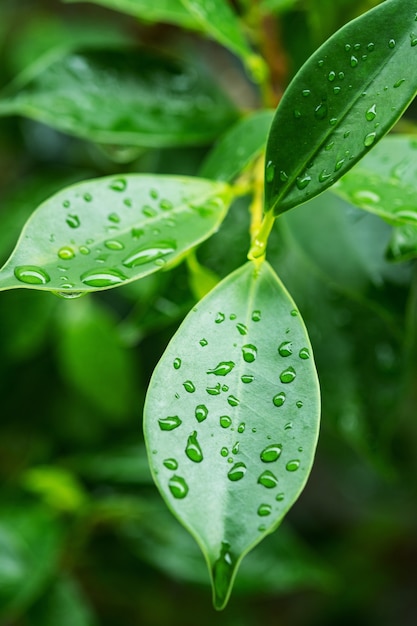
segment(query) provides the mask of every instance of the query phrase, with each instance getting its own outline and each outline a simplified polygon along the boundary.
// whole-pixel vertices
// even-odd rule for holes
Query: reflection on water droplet
[[[299,352],[299,356],[301,359],[306,360],[310,358],[310,354],[309,349],[305,347],[306,348],[302,348]]]
[[[188,380],[183,383],[183,385],[184,389],[189,393],[194,393],[196,389],[194,384],[192,381]]]
[[[221,392],[221,388],[220,383],[218,383],[213,387],[208,387],[206,388],[206,392],[210,395],[219,395]]]
[[[303,174],[305,175],[296,178],[296,184],[299,190],[303,190],[304,189],[308,186],[311,181],[311,177],[307,174]]]
[[[167,241],[163,242],[156,242],[151,246],[142,247],[136,250],[122,261],[126,267],[131,268],[160,260],[164,257],[172,253],[176,250],[176,243],[172,241]]]
[[[269,489],[274,487],[278,484],[278,480],[276,476],[270,471],[266,469],[259,477],[257,482],[265,487]]]
[[[257,356],[257,347],[252,344],[247,344],[242,347],[242,352],[243,358],[245,362],[250,363],[254,362]]]
[[[174,369],[178,370],[181,366],[182,362],[180,358],[177,357],[173,362],[173,365]]]
[[[215,319],[215,323],[219,324],[222,323],[225,319],[225,314],[221,312],[219,312],[216,317]]]
[[[80,278],[83,283],[89,286],[94,287],[108,287],[119,284],[126,280],[126,276],[122,273],[116,270],[110,269],[104,269],[100,270],[93,270],[83,273]]]
[[[247,469],[246,465],[242,462],[237,462],[239,463],[234,464],[232,468],[229,471],[227,475],[229,479],[230,480],[234,482],[235,482],[242,479],[243,478],[245,474]]]
[[[199,463],[203,460],[203,454],[199,443],[197,439],[197,433],[195,430],[188,438],[186,447],[185,452],[188,457],[191,461]]]
[[[293,367],[289,367],[280,374],[280,379],[282,383],[289,383],[293,382],[296,377],[296,373]]]
[[[229,452],[227,447],[223,447],[220,452],[221,456],[225,458],[226,457],[228,456]]]
[[[188,493],[189,489],[185,479],[179,476],[175,475],[169,481],[168,485],[172,495],[177,499],[182,499],[186,497]]]
[[[261,452],[260,457],[262,461],[267,463],[271,462],[275,462],[280,456],[282,451],[282,444],[270,444]]]
[[[63,260],[69,260],[73,258],[74,258],[75,254],[72,248],[68,246],[63,246],[65,247],[60,248],[58,252],[58,257],[62,259]]]
[[[246,374],[241,376],[241,381],[246,384],[253,382],[254,378],[254,376],[250,374]]]
[[[178,462],[173,458],[168,458],[163,461],[163,465],[168,469],[174,471],[178,468]]]
[[[230,416],[224,415],[219,418],[220,424],[222,427],[223,428],[227,428],[231,426],[232,422]]]
[[[283,392],[281,392],[279,393],[273,397],[273,404],[277,407],[281,407],[284,403],[286,399],[286,394]]]
[[[214,368],[206,371],[207,374],[213,374],[219,376],[225,376],[231,372],[235,365],[235,363],[231,361],[223,361],[225,362],[221,362]]]
[[[117,240],[108,240],[104,242],[105,247],[109,248],[108,249],[116,251],[124,249],[124,244],[121,242]]]
[[[208,410],[206,406],[204,405],[197,405],[195,409],[195,416],[198,422],[200,423],[206,419],[208,415]]]
[[[173,430],[181,425],[182,421],[178,416],[166,416],[168,417],[158,419],[158,423],[161,430],[165,431],[169,431]]]
[[[238,429],[237,429],[240,434],[244,432],[245,430],[246,424],[243,422],[239,424]]]
[[[78,216],[74,214],[69,214],[66,219],[66,222],[69,227],[75,229],[79,227],[80,225],[80,220]]]
[[[292,346],[292,342],[290,341],[283,341],[278,348],[278,351],[281,357],[287,357],[291,355],[293,351]]]
[[[246,325],[242,323],[238,323],[236,326],[237,329],[241,335],[246,335],[248,331],[248,330]]]
[[[36,266],[28,265],[23,266],[17,266],[14,270],[14,274],[17,279],[22,282],[27,284],[38,285],[44,285],[50,281],[50,277],[47,272],[40,268]]]
[[[235,407],[239,405],[239,399],[234,396],[235,395],[230,395],[229,397],[228,395],[227,402],[228,402],[230,406]]]
[[[366,135],[364,141],[364,145],[367,147],[371,146],[375,141],[376,137],[376,133],[374,132],[373,132]]]
[[[298,460],[290,460],[286,465],[286,470],[292,472],[297,471],[300,465],[300,461]]]
[[[275,174],[275,166],[273,162],[269,161],[266,166],[265,178],[267,183],[271,183],[273,181]]]
[[[272,507],[268,504],[261,504],[259,507],[257,512],[259,516],[263,516],[262,517],[270,515],[272,511]]]

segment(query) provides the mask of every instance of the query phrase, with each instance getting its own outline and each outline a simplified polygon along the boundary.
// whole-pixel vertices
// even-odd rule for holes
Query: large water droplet
[[[214,368],[206,371],[207,374],[213,374],[219,376],[224,376],[230,373],[234,367],[235,363],[231,361],[224,361],[226,362],[221,362]]]
[[[280,392],[273,397],[273,404],[277,407],[281,407],[284,403],[286,399],[286,395],[285,392]]]
[[[17,279],[22,282],[27,284],[38,285],[42,285],[46,284],[50,281],[50,277],[47,272],[37,266],[29,265],[25,265],[23,266],[17,266],[14,270],[14,274]]]
[[[178,462],[173,458],[168,458],[163,461],[163,465],[168,469],[174,471],[178,468]]]
[[[80,220],[78,216],[74,214],[69,214],[66,219],[66,222],[69,227],[75,229],[79,227],[80,225]]]
[[[303,190],[304,189],[308,186],[311,181],[311,176],[307,175],[309,174],[303,174],[305,175],[296,178],[296,184],[299,190]]]
[[[186,497],[188,493],[189,489],[185,479],[179,476],[175,475],[169,481],[168,485],[172,495],[177,499],[182,499]]]
[[[207,418],[208,414],[208,410],[206,406],[204,405],[197,405],[195,409],[195,416],[198,422],[200,423],[204,421]]]
[[[85,273],[81,275],[81,281],[85,284],[89,286],[96,287],[108,287],[119,284],[126,280],[126,276],[121,272],[116,270],[110,269],[103,269],[101,270],[92,270]]]
[[[290,460],[286,465],[286,470],[292,472],[297,471],[300,465],[300,461],[298,460]]]
[[[241,480],[244,476],[246,472],[247,468],[245,464],[243,462],[239,462],[235,464],[232,467],[229,471],[227,475],[229,479],[230,480],[234,482]]]
[[[267,470],[260,475],[257,482],[267,488],[275,488],[278,483],[278,479],[271,471]]]
[[[63,260],[68,260],[73,259],[75,255],[74,251],[71,247],[67,246],[62,246],[58,251],[58,257]]]
[[[289,383],[293,382],[296,376],[296,373],[293,367],[289,367],[280,374],[280,379],[282,383]]]
[[[371,146],[375,141],[376,137],[376,133],[374,132],[367,134],[364,139],[364,145],[367,147]]]
[[[172,241],[166,241],[164,242],[158,242],[150,246],[143,247],[138,249],[123,260],[123,264],[127,267],[131,268],[153,262],[161,259],[172,253],[176,250],[176,243]]]
[[[268,504],[261,504],[258,509],[257,514],[262,517],[270,515],[272,511],[272,507]]]
[[[195,430],[188,438],[186,447],[185,452],[189,459],[197,463],[203,461],[203,454],[199,443],[197,439],[197,433]]]
[[[183,383],[183,385],[184,389],[189,393],[194,393],[196,389],[196,388],[193,382],[189,380],[188,380]]]
[[[245,362],[251,363],[256,360],[257,352],[257,347],[252,344],[247,344],[242,347],[243,360],[244,358]]]
[[[368,121],[372,121],[375,119],[376,115],[376,104],[374,104],[366,111],[365,116]]]
[[[282,444],[270,444],[261,452],[260,457],[262,461],[267,463],[271,462],[275,462],[280,456],[282,451]]]
[[[232,419],[228,415],[224,415],[219,418],[220,424],[222,427],[223,428],[228,428],[230,427],[232,423]]]
[[[290,341],[283,341],[278,348],[278,351],[281,357],[287,357],[291,355],[293,351],[292,346],[292,342]]]
[[[173,430],[181,425],[182,421],[178,416],[166,416],[168,417],[158,419],[158,423],[161,430],[165,431],[169,431]]]

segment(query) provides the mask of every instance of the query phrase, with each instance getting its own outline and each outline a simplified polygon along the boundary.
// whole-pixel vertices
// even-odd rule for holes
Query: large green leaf
[[[389,135],[355,167],[334,186],[333,190],[349,202],[365,210],[376,214],[390,223],[396,225],[409,224],[415,227],[417,223],[417,138],[412,135]]]
[[[267,534],[276,528],[303,488],[311,468],[318,433],[319,415],[319,390],[309,340],[303,323],[293,302],[269,264],[264,262],[259,268],[250,261],[223,281],[189,314],[172,340],[153,374],[146,401],[144,427],[151,467],[155,480],[169,507],[196,539],[204,553],[210,570],[216,608],[221,609],[226,604],[237,568],[243,556]]]
[[[175,59],[136,49],[107,51],[98,49],[66,53],[54,53],[49,60],[39,62],[16,79],[0,100],[0,115],[22,115],[42,122],[66,133],[100,143],[149,147],[181,146],[207,143],[228,127],[236,119],[236,111],[226,97],[216,86],[207,74],[195,67]]]
[[[266,209],[279,214],[315,196],[331,185],[358,161],[391,127],[401,115],[417,91],[417,29],[415,0],[386,0],[382,4],[343,27],[314,53],[296,75],[279,104],[269,137],[266,155]]]
[[[60,292],[68,297],[86,292],[120,285],[161,269],[168,262],[179,258],[188,250],[206,238],[216,230],[224,217],[231,198],[231,188],[225,184],[194,178],[172,176],[131,174],[126,176],[104,178],[82,182],[62,190],[41,205],[26,224],[15,249],[0,272],[0,290],[22,287]]]
[[[262,110],[254,113],[239,121],[221,138],[210,152],[203,163],[199,172],[200,176],[218,180],[231,181],[259,156],[265,146],[269,130],[273,117],[273,112],[269,110]]]

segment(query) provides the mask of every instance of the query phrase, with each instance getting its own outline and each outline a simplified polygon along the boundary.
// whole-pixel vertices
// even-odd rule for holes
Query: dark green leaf
[[[386,0],[382,4],[343,27],[312,55],[295,77],[279,104],[269,137],[266,155],[266,209],[279,214],[315,196],[331,185],[358,161],[393,125],[413,98],[417,90],[417,30],[415,0]]]
[[[17,79],[0,101],[0,115],[22,115],[42,122],[66,133],[100,143],[150,147],[161,147],[207,143],[227,128],[230,123],[236,119],[236,112],[229,101],[204,72],[173,58],[163,57],[144,50],[131,49],[110,51],[94,50],[55,54],[49,60],[35,65]],[[110,93],[117,94],[117,98],[108,97]]]
[[[417,225],[411,224],[405,224],[393,228],[392,236],[387,248],[387,259],[394,261],[405,261],[417,257]]]
[[[133,174],[119,177],[108,177],[84,182],[64,189],[41,205],[27,223],[13,253],[0,271],[0,290],[21,287],[54,291],[70,297],[89,291],[117,286],[149,274],[180,258],[184,253],[214,232],[222,221],[231,198],[231,189],[227,185],[196,178]]]
[[[169,345],[153,375],[146,400],[144,426],[151,466],[155,480],[169,507],[196,539],[204,553],[211,573],[216,608],[222,608],[227,602],[235,574],[243,556],[268,533],[275,529],[301,492],[311,468],[318,433],[319,413],[319,389],[307,333],[293,302],[267,262],[259,266],[247,263],[219,284],[187,317]]]
[[[240,121],[228,131],[218,142],[206,158],[200,169],[200,175],[203,177],[230,182],[258,157],[264,148],[273,116],[273,111],[263,110],[252,114]]]
[[[30,626],[72,626],[91,626],[96,623],[91,609],[87,604],[76,581],[68,577],[61,576],[48,591],[29,612],[27,623]]]

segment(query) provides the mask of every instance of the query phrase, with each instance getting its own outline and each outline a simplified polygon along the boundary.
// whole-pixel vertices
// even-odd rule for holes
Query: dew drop
[[[219,395],[221,392],[221,388],[220,383],[218,383],[213,387],[208,387],[206,388],[206,392],[210,395]]]
[[[358,58],[353,55],[352,54],[350,61],[351,68],[352,67],[356,67],[358,64]]]
[[[235,455],[237,455],[239,452],[240,443],[238,442],[236,442],[233,447],[232,449],[232,453]]]
[[[227,475],[229,479],[230,480],[234,482],[235,482],[242,479],[243,478],[245,474],[247,469],[246,465],[242,462],[237,462],[239,463],[234,464],[232,468],[229,471]]]
[[[252,314],[252,321],[257,322],[261,320],[261,311],[259,310],[254,310]]]
[[[295,109],[294,108],[293,114],[294,112],[294,117],[297,119],[299,119],[302,115],[300,111],[301,110]]]
[[[242,352],[243,358],[245,362],[250,363],[254,362],[257,356],[257,347],[252,344],[247,344],[242,347]]]
[[[158,423],[161,430],[164,431],[169,431],[173,430],[181,425],[182,421],[179,417],[175,415],[176,416],[166,416],[168,417],[158,419]]]
[[[337,161],[335,165],[335,171],[339,171],[342,167],[345,162],[345,159],[343,158]]]
[[[332,71],[330,71],[328,75],[328,79],[331,83],[332,82],[335,80],[336,76],[336,72]]]
[[[345,51],[350,51],[351,47],[351,45],[349,44],[345,44]]]
[[[342,80],[345,78],[345,75],[343,71],[342,71],[338,73],[338,77],[341,81]]]
[[[150,197],[153,199],[157,199],[158,197],[158,191],[154,189],[151,189],[149,193]]]
[[[222,391],[226,392],[230,389],[229,388],[227,385],[223,384],[221,388],[222,390]]]
[[[273,397],[273,404],[277,407],[281,407],[284,403],[286,399],[286,395],[285,392],[280,392]]]
[[[275,166],[273,162],[269,161],[266,166],[266,171],[265,175],[266,181],[268,183],[274,182],[273,181],[275,174]]]
[[[300,465],[300,461],[298,460],[290,460],[286,465],[286,470],[292,472],[297,471]]]
[[[217,376],[225,376],[230,373],[235,366],[235,363],[231,361],[224,361],[226,362],[221,362],[214,368],[206,371],[207,374],[213,374]]]
[[[63,204],[62,202],[64,208],[69,208],[70,206],[70,202],[69,200],[65,200],[64,202],[63,200]]]
[[[376,133],[374,132],[367,134],[364,139],[364,145],[367,147],[371,146],[375,141],[376,137]]]
[[[124,249],[124,244],[121,242],[117,240],[108,240],[104,242],[105,247],[113,251],[116,251]]]
[[[281,182],[287,182],[289,179],[288,174],[283,170],[281,170],[279,174],[279,179],[280,177]]]
[[[104,269],[100,270],[93,270],[83,273],[80,278],[83,283],[89,286],[96,287],[110,287],[121,283],[126,280],[126,276],[122,273],[116,270],[108,269]]]
[[[270,505],[266,504],[261,504],[258,509],[257,514],[262,517],[268,516],[270,515],[272,511],[272,507]]]
[[[337,118],[332,118],[329,120],[329,124],[333,126],[334,125],[337,123]]]
[[[197,405],[195,409],[195,417],[199,423],[203,422],[206,419],[208,415],[208,410],[206,406],[204,405]]]
[[[309,184],[311,180],[311,177],[307,174],[303,174],[305,175],[296,178],[296,184],[299,190],[302,190],[306,188]]]
[[[405,82],[405,78],[402,78],[395,82],[393,86],[395,87],[393,88],[397,88],[399,87]]]
[[[83,245],[79,247],[79,252],[84,255],[86,255],[90,254],[90,250],[87,246],[83,246]]]
[[[162,210],[167,211],[172,209],[173,205],[170,201],[166,199],[162,199],[159,204],[159,206]]]
[[[246,384],[253,382],[254,378],[254,376],[250,374],[245,374],[241,376],[241,381]]]
[[[80,220],[78,216],[74,214],[69,214],[66,219],[66,222],[69,227],[75,229],[79,227],[80,225]]]
[[[221,456],[225,458],[226,457],[228,456],[229,452],[227,447],[223,447],[220,452]]]
[[[242,423],[240,423],[237,430],[239,431],[237,432],[241,434],[245,431],[246,425],[243,421]]]
[[[262,461],[267,463],[276,461],[280,457],[282,450],[282,444],[270,444],[261,452],[260,457]]]
[[[173,364],[174,369],[178,370],[181,366],[182,362],[180,358],[178,357],[174,359]]]
[[[334,94],[337,95],[341,92],[341,87],[339,86],[335,86],[333,89]]]
[[[75,254],[72,248],[68,246],[63,246],[65,247],[60,248],[58,252],[58,257],[63,260],[69,260],[73,258],[74,258]]]
[[[318,62],[318,66],[321,67],[323,67],[324,63],[324,59],[320,59]]]
[[[310,354],[309,349],[305,347],[306,348],[302,348],[299,352],[299,356],[301,359],[306,360],[310,358]]]
[[[112,223],[116,223],[116,224],[120,222],[120,216],[114,212],[108,215],[108,220],[112,222]]]
[[[118,178],[120,179],[116,179],[110,183],[109,188],[113,190],[113,191],[122,192],[126,190],[127,184],[126,180],[122,178]]]
[[[183,499],[187,496],[189,489],[187,484],[184,478],[180,477],[181,476],[174,475],[169,481],[168,485],[172,495],[177,499]]]
[[[173,458],[168,458],[163,461],[163,465],[168,469],[174,471],[177,469],[178,469],[178,462]]]
[[[225,314],[221,312],[219,312],[216,317],[215,319],[215,323],[219,324],[222,323],[225,319]]]
[[[311,90],[307,89],[305,89],[302,91],[302,95],[305,97],[307,97],[311,94]]]
[[[373,51],[375,47],[375,44],[372,42],[371,42],[367,45],[367,49],[370,51]]]
[[[292,346],[292,342],[290,341],[283,341],[278,348],[278,351],[281,357],[286,357],[290,356],[293,352]]]
[[[208,345],[208,341],[204,338],[200,340],[199,343],[202,347],[204,347]]]
[[[415,47],[417,44],[417,38],[413,32],[410,36],[410,42],[412,47]]]
[[[321,120],[322,120],[326,118],[328,111],[326,102],[322,102],[315,108],[314,113],[316,119]]]
[[[22,282],[27,284],[38,285],[42,285],[46,284],[50,281],[50,277],[47,272],[40,268],[36,266],[30,265],[26,265],[22,266],[17,266],[14,270],[14,274],[17,279]]]
[[[145,217],[147,217],[151,218],[156,216],[157,214],[157,210],[154,208],[148,205],[144,205],[142,208],[142,212]]]
[[[163,258],[176,250],[176,243],[172,241],[167,241],[163,242],[158,242],[151,246],[139,248],[134,252],[123,260],[123,265],[129,268],[131,268],[153,262]]]
[[[372,121],[375,119],[376,115],[376,106],[375,104],[366,111],[365,116],[367,120],[368,121]]]
[[[267,488],[274,488],[278,484],[278,480],[276,476],[270,471],[266,469],[259,477],[257,482]]]
[[[93,199],[91,194],[89,193],[85,193],[83,196],[84,200],[87,202],[91,202],[92,200]]]
[[[388,47],[392,49],[395,47],[396,43],[394,39],[390,39],[388,43]]]
[[[203,461],[203,454],[199,443],[197,439],[197,433],[195,430],[188,438],[186,447],[185,452],[188,458],[192,461],[197,463]]]
[[[236,326],[236,327],[238,331],[241,335],[246,335],[248,331],[248,330],[246,325],[242,323],[238,323]]]
[[[230,550],[230,544],[226,541],[222,543],[220,555],[213,565],[212,574],[214,593],[214,605],[216,609],[222,609],[227,599],[235,567]]]
[[[228,415],[224,415],[219,418],[219,421],[222,428],[228,428],[230,427],[232,423],[232,419]]]
[[[302,408],[303,404],[304,403],[300,400],[296,402],[297,409],[298,408]]]
[[[183,385],[184,389],[189,393],[194,393],[196,389],[194,384],[192,381],[188,380],[183,383]]]
[[[293,367],[289,367],[280,373],[280,379],[282,383],[289,383],[293,382],[296,377],[296,373]]]
[[[227,402],[228,402],[230,406],[235,407],[239,405],[239,399],[234,396],[235,395],[230,395],[229,397],[228,395]]]

